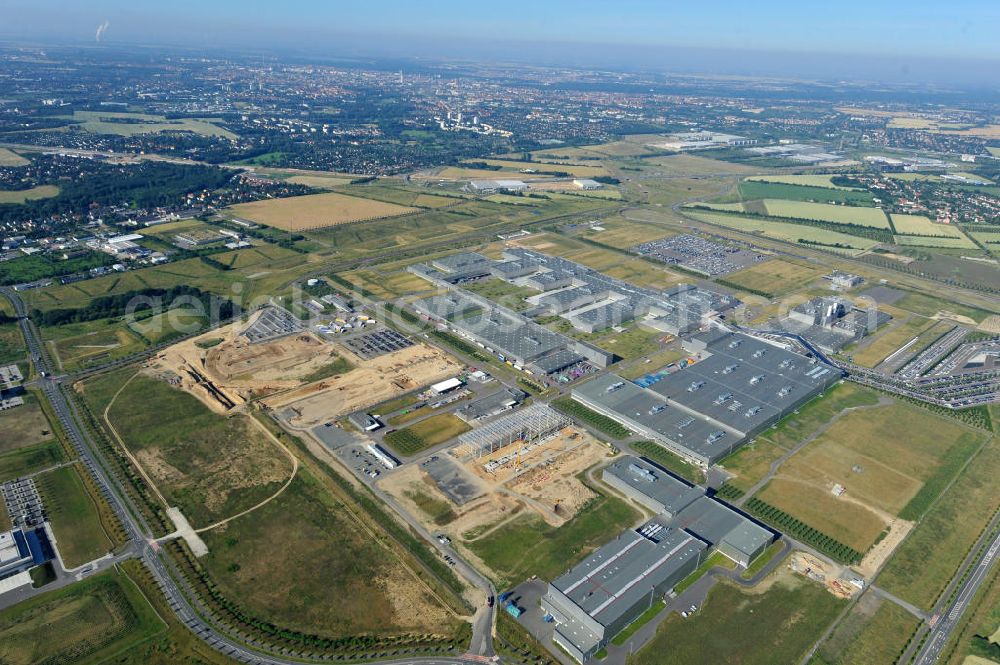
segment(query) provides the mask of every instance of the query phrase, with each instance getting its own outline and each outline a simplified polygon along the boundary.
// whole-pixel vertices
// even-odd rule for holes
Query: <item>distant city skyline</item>
[[[515,0],[491,7],[442,2],[403,2],[398,0],[352,3],[289,0],[279,3],[226,0],[199,1],[185,0],[148,5],[122,0],[97,0],[90,2],[6,0],[0,4],[0,39],[33,40],[50,43],[149,43],[187,47],[199,45],[269,49],[294,48],[319,55],[340,55],[496,58],[524,61],[537,54],[540,63],[623,66],[651,69],[694,71],[700,63],[705,71],[746,74],[759,65],[769,74],[835,76],[857,76],[864,70],[852,59],[874,56],[873,79],[947,81],[947,67],[972,68],[979,77],[1000,59],[1000,3],[977,0],[955,0],[949,3],[844,0],[831,6],[785,0],[760,0],[756,2],[666,3],[653,0],[527,2]],[[813,56],[805,62],[785,56],[801,53]],[[750,53],[750,59],[743,63],[736,53]]]

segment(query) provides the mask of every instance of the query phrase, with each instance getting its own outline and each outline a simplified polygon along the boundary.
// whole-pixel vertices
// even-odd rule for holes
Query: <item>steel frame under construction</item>
[[[479,458],[519,441],[523,443],[530,443],[560,429],[569,424],[569,420],[564,416],[545,404],[534,404],[524,409],[501,417],[475,428],[459,437],[459,447],[466,455]]]

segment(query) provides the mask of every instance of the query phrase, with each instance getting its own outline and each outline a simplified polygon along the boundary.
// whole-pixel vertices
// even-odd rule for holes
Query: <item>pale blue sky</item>
[[[767,73],[856,79],[952,82],[969,82],[990,86],[1000,81],[1000,0],[832,0],[601,0],[504,0],[497,2],[443,0],[167,0],[0,0],[0,40],[93,43],[99,24],[110,22],[102,40],[109,44],[153,43],[186,47],[239,46],[265,50],[293,48],[314,56],[406,56],[534,61],[543,64],[566,64],[739,74]]]
[[[484,2],[417,0],[322,1],[318,0],[176,0],[151,2],[147,0],[0,0],[0,30],[7,39],[15,36],[89,39],[102,21],[111,21],[105,40],[184,42],[213,33],[227,43],[272,39],[285,43],[297,33],[307,42],[321,42],[324,37],[349,34],[394,35],[410,37],[461,37],[492,40],[597,42],[669,46],[914,55],[1000,58],[1000,3],[995,0],[958,0],[927,2],[923,0],[836,0],[830,3],[813,0],[683,0],[551,0]]]

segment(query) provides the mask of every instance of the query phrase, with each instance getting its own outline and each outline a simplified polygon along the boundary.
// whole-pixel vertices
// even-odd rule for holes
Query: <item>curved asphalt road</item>
[[[203,620],[152,545],[152,532],[128,496],[119,490],[104,467],[96,446],[87,432],[79,427],[77,407],[63,395],[60,380],[51,378],[51,367],[36,328],[27,316],[25,305],[15,291],[0,287],[0,292],[10,300],[13,305],[32,360],[41,375],[37,384],[49,401],[71,444],[102,494],[127,532],[130,542],[164,594],[176,618],[213,649],[237,661],[257,665],[301,665],[302,659],[291,659],[259,652],[228,637]],[[389,665],[425,665],[450,664],[454,665],[486,661],[485,656],[418,657],[382,661]]]

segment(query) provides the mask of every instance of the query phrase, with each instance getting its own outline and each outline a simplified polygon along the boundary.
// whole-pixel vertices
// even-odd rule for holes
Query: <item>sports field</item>
[[[841,224],[849,224],[879,228],[889,228],[889,224],[885,214],[881,209],[857,206],[848,206],[808,202],[804,201],[789,201],[778,199],[765,199],[764,204],[768,214],[775,217],[780,217],[833,222]]]
[[[412,212],[417,209],[369,199],[330,192],[328,193],[276,199],[239,204],[229,209],[236,216],[269,226],[291,231],[316,229],[354,222],[393,217]]]
[[[833,184],[832,179],[837,176],[831,175],[824,175],[807,174],[803,175],[775,175],[753,176],[746,179],[747,181],[762,182],[825,188],[849,191],[858,191],[858,188],[846,187]]]
[[[8,665],[33,665],[62,663],[103,662],[121,651],[162,631],[165,627],[147,601],[125,576],[114,570],[84,580],[62,589],[37,596],[0,612],[0,661]]]
[[[27,201],[51,198],[59,194],[59,187],[52,185],[41,185],[29,189],[21,190],[0,190],[0,204],[22,204]]]
[[[810,265],[804,265],[781,259],[772,259],[728,275],[724,280],[728,283],[745,287],[754,291],[771,294],[775,296],[799,290],[822,275],[824,271],[821,267]]]
[[[28,164],[30,161],[7,148],[0,148],[0,166],[22,166]]]
[[[673,612],[659,627],[653,640],[629,660],[636,665],[663,665],[667,663],[710,663],[740,665],[770,665],[780,663],[797,663],[843,608],[846,601],[839,600],[819,585],[796,576],[782,568],[762,583],[765,587],[743,591],[731,583],[721,582],[716,584],[699,610],[687,619]]]
[[[819,249],[852,255],[858,254],[880,244],[874,240],[799,224],[786,223],[740,216],[715,214],[688,209],[685,214],[698,220],[752,234],[758,234],[780,240],[812,246]]]

